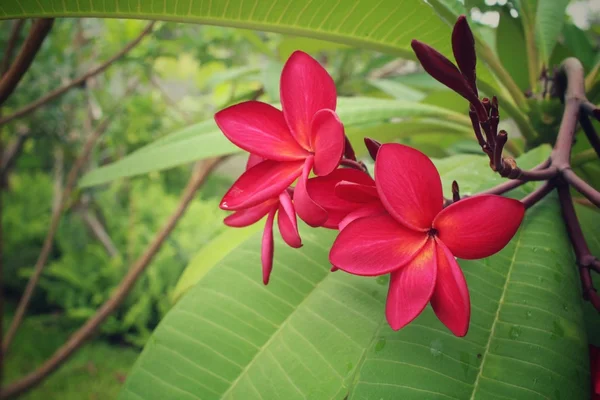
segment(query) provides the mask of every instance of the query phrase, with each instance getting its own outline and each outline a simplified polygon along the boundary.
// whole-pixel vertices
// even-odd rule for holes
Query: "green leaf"
[[[128,177],[169,168],[210,157],[215,157],[242,151],[226,139],[214,122],[210,120],[187,127],[143,148],[136,151],[116,162],[91,171],[82,178],[80,187],[87,187],[105,183],[124,177]],[[355,97],[357,98],[339,98],[337,112],[346,127],[385,121],[395,117],[434,116],[465,124],[469,123],[467,117],[442,108],[410,102]]]
[[[537,0],[537,11],[535,17],[535,37],[537,46],[540,51],[541,60],[547,67],[553,50],[563,29],[565,21],[565,16],[566,8],[570,0]]]
[[[412,101],[417,102],[423,99],[426,96],[423,92],[413,89],[408,86],[393,80],[383,79],[373,79],[368,81],[371,85],[377,88],[383,92],[389,95],[393,98],[406,101]]]
[[[523,92],[529,88],[528,65],[528,60],[523,29],[520,19],[512,17],[508,11],[504,7],[500,15],[500,19],[498,27],[496,30],[496,47],[499,59],[501,60],[504,67],[510,74]]]
[[[576,205],[576,209],[579,220],[591,253],[595,256],[600,258],[600,214],[597,210],[593,210],[584,206]],[[584,312],[589,342],[600,347],[600,316],[598,312],[589,302],[584,302]],[[592,278],[596,289],[600,289],[600,274],[592,272]]]
[[[279,45],[279,59],[283,61],[287,60],[294,51],[300,50],[315,55],[321,52],[326,51],[337,50],[347,48],[347,46],[338,43],[315,39],[302,37],[285,37]]]
[[[530,210],[520,230],[508,246],[496,255],[485,260],[460,262],[468,282],[472,304],[471,329],[465,338],[456,338],[438,321],[429,307],[411,324],[396,333],[389,328],[384,317],[384,305],[387,289],[387,277],[369,278],[329,271],[328,252],[335,235],[331,230],[301,228],[304,248],[294,251],[277,239],[272,282],[266,287],[260,283],[260,234],[255,235],[230,253],[188,292],[160,324],[130,374],[121,394],[121,399],[232,399],[424,399],[522,399],[589,398],[588,354],[576,268],[555,197],[551,196]],[[492,184],[468,166],[472,182]]]
[[[99,0],[79,1],[71,0],[46,2],[35,0],[22,0],[13,2],[3,2],[0,8],[0,19],[20,18],[37,16],[52,17],[94,17],[159,19],[269,31],[330,41],[392,53],[415,59],[409,43],[416,35],[446,54],[450,53],[450,28],[438,18],[433,9],[424,0],[407,0],[400,2],[393,0],[384,0],[375,5],[371,0],[356,0],[349,6],[336,0],[323,0],[316,2],[307,2],[292,0],[276,0],[251,2],[240,0],[204,2],[188,0],[171,1],[141,1],[132,3],[128,0]]]
[[[573,53],[582,63],[587,71],[589,71],[593,68],[596,52],[586,33],[575,25],[571,23],[566,23],[563,32],[565,44]]]
[[[227,229],[200,249],[190,261],[183,272],[172,294],[172,301],[175,302],[201,279],[212,268],[227,255],[253,234],[262,229],[262,224],[258,222],[248,227],[233,229]]]

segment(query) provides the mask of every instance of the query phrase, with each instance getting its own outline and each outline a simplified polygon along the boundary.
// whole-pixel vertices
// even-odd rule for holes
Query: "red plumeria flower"
[[[592,384],[592,400],[600,400],[600,349],[594,345],[590,345],[590,368]]]
[[[257,222],[266,215],[267,217],[265,228],[263,233],[261,255],[263,278],[263,283],[267,285],[272,271],[274,250],[273,229],[274,220],[276,213],[278,218],[278,225],[280,233],[285,242],[291,247],[298,248],[302,246],[301,239],[299,235],[295,210],[289,193],[287,188],[278,195],[252,207],[235,212],[224,219],[224,223],[231,227],[243,227],[251,225]],[[255,165],[265,160],[255,155],[250,155],[246,169],[250,169]]]
[[[330,253],[330,260],[333,265],[347,272],[358,275],[371,276],[391,273],[386,309],[386,317],[391,327],[396,330],[402,328],[419,315],[429,302],[439,319],[457,336],[465,336],[468,330],[470,315],[470,300],[464,276],[455,258],[474,259],[487,257],[501,250],[515,234],[524,216],[524,207],[520,201],[492,195],[480,195],[461,200],[445,208],[440,177],[433,163],[422,153],[409,147],[398,144],[385,144],[379,149],[375,165],[377,190],[382,203],[389,214],[355,220],[342,230],[334,243]]]
[[[320,226],[327,220],[327,213],[312,200],[306,189],[306,183],[311,171],[320,176],[328,175],[338,166],[344,150],[345,137],[343,125],[335,112],[337,98],[335,84],[325,69],[315,60],[305,53],[298,51],[291,55],[283,68],[280,85],[281,111],[268,104],[257,101],[248,101],[226,108],[215,115],[216,122],[227,138],[240,148],[264,158],[264,161],[249,169],[237,180],[223,198],[220,207],[225,210],[240,210],[255,206],[280,194],[299,178],[293,194],[297,214],[311,226]]]
[[[323,225],[325,228],[341,230],[351,222],[358,218],[387,213],[378,196],[374,180],[365,172],[355,169],[341,168],[324,177],[317,177],[308,180],[307,189],[310,196],[318,205],[327,211],[328,218]]]

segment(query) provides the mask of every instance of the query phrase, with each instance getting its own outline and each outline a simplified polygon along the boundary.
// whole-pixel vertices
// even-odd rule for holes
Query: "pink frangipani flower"
[[[276,213],[280,233],[285,242],[291,247],[298,248],[302,246],[301,239],[298,230],[296,215],[290,194],[286,188],[278,195],[252,207],[237,211],[225,218],[224,223],[231,227],[243,227],[251,225],[259,221],[266,215],[267,217],[262,240],[261,257],[262,265],[263,283],[267,286],[272,271],[274,250],[273,229],[274,220]],[[250,155],[247,165],[247,170],[256,165],[264,160],[256,155]]]
[[[386,317],[391,327],[396,330],[405,326],[420,314],[429,302],[438,318],[457,336],[463,336],[467,334],[470,317],[470,300],[465,278],[455,258],[476,259],[487,257],[501,250],[515,234],[524,216],[524,206],[520,201],[492,195],[481,195],[460,200],[445,208],[440,177],[433,163],[421,152],[401,144],[384,144],[378,149],[375,167],[377,192],[388,214],[354,220],[340,232],[330,252],[330,261],[337,268],[356,275],[372,276],[391,273],[391,277],[386,305]]]
[[[226,108],[215,115],[216,123],[229,140],[239,147],[266,160],[249,169],[237,180],[223,198],[220,207],[225,210],[236,211],[255,206],[277,196],[298,179],[294,192],[294,202],[297,214],[311,226],[321,226],[327,219],[327,212],[313,201],[306,189],[306,183],[311,171],[320,176],[328,175],[337,168],[344,151],[345,141],[344,127],[335,112],[337,96],[334,82],[325,69],[308,54],[298,51],[291,55],[283,68],[280,85],[281,111],[271,105],[257,101],[248,101]]]
[[[341,230],[355,219],[363,217],[387,213],[379,198],[374,180],[366,173],[357,169],[341,168],[324,177],[317,177],[308,180],[307,188],[309,194],[319,206],[327,211],[328,218],[322,226],[326,228]]]

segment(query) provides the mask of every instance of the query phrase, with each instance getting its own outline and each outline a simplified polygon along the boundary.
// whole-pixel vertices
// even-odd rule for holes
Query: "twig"
[[[541,200],[552,191],[555,187],[554,181],[547,181],[524,198],[521,201],[524,205],[526,209],[531,207]]]
[[[6,387],[0,394],[2,400],[16,397],[33,387],[58,368],[95,332],[100,325],[124,300],[136,282],[138,278],[144,271],[183,215],[194,197],[196,192],[202,185],[209,174],[225,157],[223,157],[199,161],[183,193],[179,203],[176,209],[161,229],[155,236],[144,252],[131,267],[113,294],[84,325],[77,330],[54,354],[35,371]]]
[[[75,79],[61,86],[29,104],[21,108],[9,115],[0,119],[0,126],[5,124],[17,118],[24,116],[65,93],[69,90],[81,84],[88,79],[103,72],[105,70],[116,61],[124,56],[139,44],[145,36],[151,32],[155,22],[150,22],[142,32],[132,41],[112,57],[107,60],[103,63]]]
[[[76,160],[68,175],[64,190],[58,202],[58,207],[53,211],[49,228],[39,256],[34,267],[34,271],[29,280],[23,295],[18,305],[14,316],[8,329],[2,345],[5,354],[23,318],[32,296],[34,290],[49,256],[62,213],[74,187],[80,171],[87,161],[94,146],[99,137],[105,132],[113,118],[114,118],[121,109],[122,101],[112,113],[99,123],[95,130],[89,135],[80,154]]]
[[[110,257],[118,257],[120,253],[112,241],[110,237],[105,228],[97,217],[86,207],[81,210],[81,217],[97,240],[100,242]]]
[[[39,19],[34,22],[28,36],[22,46],[14,61],[8,69],[3,75],[0,81],[0,106],[4,103],[12,93],[22,78],[29,68],[32,62],[39,50],[44,40],[52,27],[54,19]]]
[[[562,171],[562,175],[566,182],[572,186],[580,193],[598,207],[600,207],[600,193],[596,190],[590,185],[578,176],[570,168]]]
[[[579,117],[579,121],[582,128],[590,144],[596,153],[599,158],[600,156],[600,139],[593,126],[589,118],[585,113],[581,113]]]
[[[561,209],[569,237],[571,241],[576,257],[577,265],[579,267],[584,299],[588,300],[600,313],[600,298],[593,285],[591,277],[590,269],[598,270],[598,260],[592,255],[586,242],[580,225],[576,215],[568,185],[558,185],[559,200],[561,205]]]
[[[12,58],[21,30],[24,25],[25,21],[23,18],[18,20],[14,21],[8,41],[6,47],[2,61],[0,65],[0,79],[8,69],[10,65]]]
[[[18,132],[16,139],[11,143],[7,146],[6,150],[2,153],[2,160],[0,163],[0,185],[5,185],[9,173],[21,152],[25,143],[29,136],[29,131]]]
[[[513,179],[515,180],[510,180],[502,183],[493,188],[481,192],[481,194],[492,194],[499,195],[503,194],[520,186],[528,182],[524,180]],[[531,169],[531,171],[535,171],[545,169],[550,165],[550,159],[547,160]]]

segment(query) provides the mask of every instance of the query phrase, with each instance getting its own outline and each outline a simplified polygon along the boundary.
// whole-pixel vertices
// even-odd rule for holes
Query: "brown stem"
[[[2,155],[2,160],[0,163],[0,185],[6,186],[6,183],[8,179],[8,175],[10,171],[13,167],[19,155],[20,155],[25,143],[29,136],[29,129],[24,131],[18,132],[16,139],[9,144],[5,150]]]
[[[555,187],[554,181],[547,181],[524,198],[521,201],[524,205],[527,210],[548,195]]]
[[[2,60],[0,64],[0,79],[4,74],[9,68],[18,39],[23,26],[24,26],[25,21],[23,18],[18,20],[14,21],[11,31]]]
[[[0,106],[4,103],[12,93],[30,66],[39,50],[44,40],[50,31],[53,25],[54,19],[39,19],[34,22],[28,36],[22,46],[13,63],[3,75],[0,81]]]
[[[142,32],[138,36],[112,57],[107,60],[103,63],[75,79],[61,86],[29,104],[21,108],[9,115],[0,119],[0,126],[5,124],[15,119],[23,116],[33,111],[60,96],[69,90],[80,85],[85,81],[90,78],[101,73],[118,60],[124,56],[139,44],[145,36],[151,32],[155,22],[150,22]]]
[[[596,153],[599,158],[600,156],[600,139],[594,128],[592,123],[589,118],[585,113],[581,113],[579,117],[579,121],[582,128],[590,144]]]
[[[575,253],[577,264],[579,268],[584,298],[589,301],[600,313],[600,299],[591,279],[590,269],[596,269],[598,266],[598,260],[593,257],[585,240],[581,227],[577,218],[569,188],[569,185],[558,185],[558,191],[562,214],[566,225],[567,231]]]
[[[566,182],[572,186],[580,193],[588,199],[594,204],[598,207],[600,207],[600,193],[596,190],[590,185],[578,176],[570,168],[562,171],[562,175]]]
[[[584,98],[581,105],[582,109],[582,113],[583,112],[587,115],[596,119],[596,120],[600,121],[600,108],[599,108],[595,105],[585,98]]]
[[[495,187],[482,192],[479,194],[492,194],[499,195],[503,194],[520,186],[528,182],[524,180],[514,179],[515,180],[510,180],[498,185]],[[545,169],[549,166],[551,161],[549,159],[531,169],[531,171],[535,171]]]
[[[8,329],[2,345],[4,352],[6,352],[24,316],[34,291],[51,251],[54,239],[62,214],[62,212],[74,188],[79,173],[84,165],[87,161],[96,142],[99,138],[106,130],[112,120],[121,108],[122,101],[113,112],[103,120],[89,136],[73,166],[69,172],[65,186],[57,206],[53,211],[49,228],[40,253],[36,262],[33,273],[29,279],[22,297],[19,302],[14,316]]]
[[[194,197],[197,190],[202,186],[210,172],[215,168],[224,157],[205,160],[197,163],[196,167],[183,193],[178,206],[162,228],[155,236],[144,252],[131,267],[112,295],[83,326],[82,326],[53,354],[51,358],[44,362],[38,369],[6,387],[0,394],[2,400],[16,397],[33,387],[58,368],[95,332],[103,321],[121,304],[133,287],[139,277],[144,271],[183,215]]]

